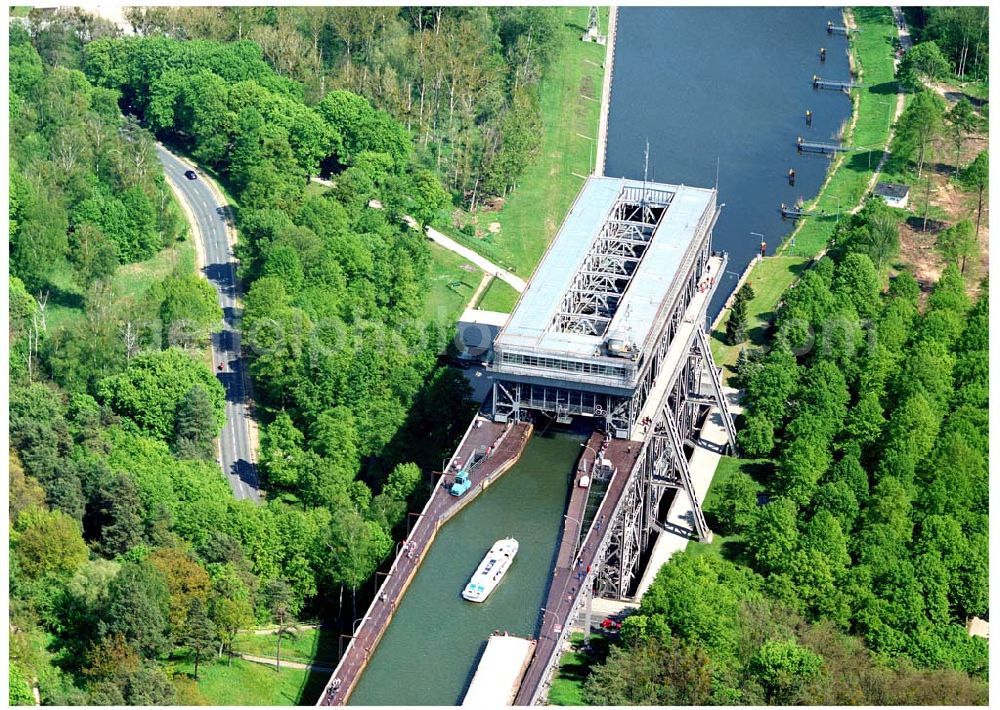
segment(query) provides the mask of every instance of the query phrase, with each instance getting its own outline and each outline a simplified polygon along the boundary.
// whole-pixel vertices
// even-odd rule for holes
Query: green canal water
[[[446,525],[440,531],[349,701],[355,705],[458,705],[472,677],[489,633],[498,628],[520,636],[534,635],[556,549],[572,471],[581,452],[582,437],[559,433],[554,435],[533,434],[519,462]],[[498,538],[512,535],[520,542],[519,553],[501,584],[485,602],[478,604],[465,601],[459,594],[485,553]]]

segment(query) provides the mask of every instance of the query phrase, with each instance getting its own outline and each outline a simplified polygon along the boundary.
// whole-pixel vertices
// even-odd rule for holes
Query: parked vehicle
[[[466,469],[462,469],[456,476],[455,482],[452,485],[449,490],[450,494],[457,497],[462,495],[469,490],[471,486],[471,482],[468,471]]]

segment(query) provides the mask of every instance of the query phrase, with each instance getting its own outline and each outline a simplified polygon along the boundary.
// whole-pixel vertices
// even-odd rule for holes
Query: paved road
[[[606,56],[604,64],[604,74],[602,87],[601,110],[598,131],[596,153],[596,162],[594,169],[594,176],[604,176],[606,160],[608,123],[610,103],[610,93],[613,75],[616,36],[617,14],[618,10],[617,6],[610,6],[609,11],[608,29],[606,41]]]
[[[253,424],[248,403],[249,380],[240,348],[239,318],[241,310],[238,304],[240,285],[236,276],[236,266],[226,222],[224,201],[209,186],[203,174],[195,180],[188,180],[183,173],[193,167],[157,144],[157,152],[167,177],[187,207],[185,211],[195,239],[200,243],[199,257],[203,273],[217,290],[219,303],[223,313],[221,328],[212,334],[212,352],[214,365],[223,364],[223,370],[216,373],[226,392],[225,412],[226,420],[219,439],[219,461],[223,472],[232,487],[236,498],[261,502],[261,496],[252,435]]]

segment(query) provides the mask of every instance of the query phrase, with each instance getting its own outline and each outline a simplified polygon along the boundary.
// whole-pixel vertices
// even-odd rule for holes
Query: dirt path
[[[445,248],[461,256],[477,266],[485,272],[493,275],[509,284],[519,293],[523,292],[527,286],[525,281],[495,264],[471,249],[460,244],[433,228],[428,226],[425,230],[427,237]],[[420,229],[418,223],[410,216],[404,214],[403,219],[411,228]]]
[[[482,295],[489,286],[495,277],[490,273],[484,273],[484,274],[477,288],[470,298],[466,307],[474,309]]]
[[[303,663],[281,659],[280,664],[281,667],[300,669],[315,672],[332,673],[334,669],[330,666],[321,664],[311,664]],[[244,660],[265,665],[278,666],[278,662],[276,658],[272,657],[263,657],[240,653],[238,656]]]

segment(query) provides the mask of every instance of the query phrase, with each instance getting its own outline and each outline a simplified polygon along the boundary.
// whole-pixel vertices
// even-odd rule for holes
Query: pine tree
[[[746,340],[746,329],[748,317],[747,304],[754,296],[752,288],[748,283],[742,286],[736,294],[734,300],[726,327],[726,342],[730,345],[735,345]]]
[[[144,529],[142,500],[133,479],[127,475],[119,475],[108,485],[102,487],[99,493],[99,509],[97,515],[97,523],[100,527],[100,546],[103,553],[109,556],[122,554],[143,541],[143,533]]]
[[[183,640],[185,644],[194,654],[194,679],[198,681],[198,671],[200,660],[203,654],[209,653],[213,650],[216,638],[216,630],[215,625],[209,617],[207,608],[201,598],[195,596],[191,602],[187,618],[187,626]]]

